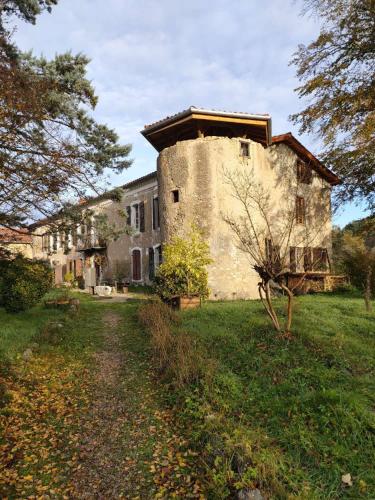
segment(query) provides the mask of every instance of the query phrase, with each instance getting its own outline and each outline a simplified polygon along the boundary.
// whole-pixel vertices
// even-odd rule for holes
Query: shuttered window
[[[160,227],[159,216],[159,198],[157,197],[155,198],[153,198],[153,229],[155,230],[159,228]]]
[[[289,258],[290,268],[290,272],[296,272],[297,270],[297,258],[296,251],[297,251],[296,247],[290,247],[290,251],[289,252],[290,256]]]
[[[72,232],[72,242],[73,246],[77,247],[78,240],[77,227],[73,227]]]
[[[128,206],[126,208],[126,222],[127,226],[131,226],[131,208],[132,207]]]
[[[328,252],[326,248],[322,248],[318,247],[320,248],[314,248],[313,251],[313,270],[316,271],[326,271],[328,268]]]
[[[272,269],[273,272],[278,272],[282,269],[281,268],[280,247],[278,245],[274,245],[272,244],[272,240],[266,237],[265,244],[266,258],[268,266]]]
[[[53,233],[53,251],[57,251],[58,241],[58,237],[57,233]]]
[[[309,184],[312,182],[312,169],[301,160],[297,160],[297,180],[302,183]]]
[[[50,235],[47,233],[42,236],[42,251],[48,253],[50,250]]]
[[[136,249],[132,251],[132,277],[133,281],[140,281],[141,279],[141,254],[140,250]]]
[[[312,249],[309,247],[304,247],[304,271],[306,272],[311,271],[313,270],[312,253]]]
[[[305,200],[303,197],[297,196],[296,199],[296,223],[299,224],[304,224],[305,222]]]
[[[155,267],[154,254],[154,250],[151,246],[149,249],[149,277],[150,281],[153,281],[155,277]]]
[[[145,230],[145,206],[143,200],[139,205],[139,219],[140,217],[139,228],[140,232],[144,232]]]

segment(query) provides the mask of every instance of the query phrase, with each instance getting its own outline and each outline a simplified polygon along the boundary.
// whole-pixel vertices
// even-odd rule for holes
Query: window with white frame
[[[131,206],[131,223],[132,227],[138,231],[139,231],[140,227],[140,218],[139,203],[136,203]]]

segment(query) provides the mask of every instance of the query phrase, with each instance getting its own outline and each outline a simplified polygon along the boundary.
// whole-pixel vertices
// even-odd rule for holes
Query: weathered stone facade
[[[223,219],[224,215],[241,216],[243,210],[227,182],[228,173],[250,172],[254,179],[270,193],[273,221],[277,225],[291,208],[293,214],[297,195],[310,205],[303,224],[295,224],[289,243],[299,249],[308,229],[310,233],[309,247],[324,249],[329,258],[331,251],[331,219],[330,206],[331,186],[339,180],[289,134],[273,138],[270,134],[270,119],[268,115],[223,114],[217,113],[208,117],[208,111],[191,108],[187,111],[147,127],[142,133],[159,151],[157,172],[125,185],[121,202],[93,200],[88,206],[97,213],[105,213],[110,221],[118,225],[130,223],[133,228],[132,234],[123,234],[115,241],[100,243],[92,233],[88,245],[77,247],[69,238],[63,245],[52,241],[48,250],[40,235],[49,233],[48,224],[35,227],[34,256],[48,258],[55,268],[57,282],[61,282],[66,272],[83,275],[86,286],[121,280],[149,284],[161,259],[162,244],[171,240],[174,235],[186,236],[194,222],[201,227],[209,243],[213,262],[209,268],[209,283],[212,299],[235,299],[256,298],[259,278],[247,256],[241,251],[231,230]],[[311,175],[309,183],[298,182],[296,165],[303,160]],[[118,212],[125,212],[128,222]],[[301,271],[299,262],[294,272]]]

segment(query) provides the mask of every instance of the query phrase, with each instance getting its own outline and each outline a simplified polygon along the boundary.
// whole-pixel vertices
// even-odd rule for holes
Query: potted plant
[[[209,245],[205,240],[202,233],[196,226],[192,226],[190,233],[186,239],[175,236],[170,243],[165,245],[163,249],[163,262],[159,267],[155,279],[155,289],[159,296],[174,307],[181,309],[191,308],[200,306],[202,299],[207,298],[209,294],[207,266],[212,262],[209,253]]]

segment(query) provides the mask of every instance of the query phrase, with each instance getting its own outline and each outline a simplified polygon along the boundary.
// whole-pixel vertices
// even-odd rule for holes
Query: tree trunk
[[[276,331],[280,332],[280,326],[276,313],[273,308],[269,292],[269,287],[268,282],[265,286],[263,283],[259,283],[258,288],[259,295],[263,305],[273,324]],[[265,290],[266,300],[264,298],[261,290]]]
[[[289,288],[283,284],[281,284],[282,289],[285,291],[288,297],[287,309],[287,313],[286,334],[290,334],[291,325],[292,321],[293,305],[293,294]]]
[[[366,310],[367,312],[371,312],[372,308],[371,303],[371,286],[372,270],[372,266],[368,264],[366,275],[366,281],[365,286],[364,295]]]

